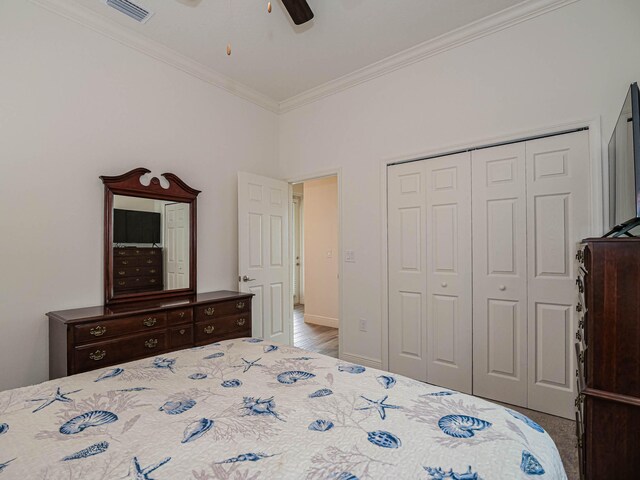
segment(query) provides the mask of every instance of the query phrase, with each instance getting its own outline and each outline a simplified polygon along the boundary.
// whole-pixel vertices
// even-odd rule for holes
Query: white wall
[[[304,182],[303,236],[304,248],[304,289],[305,311],[304,316],[305,322],[338,328],[339,324],[339,289],[338,274],[339,270],[338,245],[338,186],[337,177],[332,176]]]
[[[103,187],[98,175],[116,175],[143,165],[157,174],[168,171],[176,174],[193,187],[202,190],[198,200],[198,291],[237,288],[237,169],[272,176],[276,173],[277,121],[274,114],[23,0],[0,0],[0,270],[0,390],[46,380],[48,376],[48,336],[47,311],[101,304],[102,292]]]
[[[342,337],[343,353],[376,363],[382,361],[381,326],[382,267],[381,262],[381,162],[395,157],[414,158],[416,153],[441,149],[445,151],[452,145],[483,143],[486,139],[601,116],[604,140],[608,140],[630,83],[640,79],[640,2],[636,0],[582,0],[566,7],[425,60],[280,116],[280,156],[282,176],[298,177],[338,167],[342,167],[343,223],[343,249],[356,251],[356,263],[344,263]],[[358,331],[358,318],[369,319],[369,332]]]

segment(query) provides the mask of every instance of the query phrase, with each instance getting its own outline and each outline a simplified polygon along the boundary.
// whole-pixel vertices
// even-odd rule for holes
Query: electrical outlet
[[[359,330],[362,332],[367,332],[367,320],[365,319],[360,319],[359,322]]]
[[[352,250],[346,250],[345,253],[345,262],[354,263],[355,263],[355,252]]]

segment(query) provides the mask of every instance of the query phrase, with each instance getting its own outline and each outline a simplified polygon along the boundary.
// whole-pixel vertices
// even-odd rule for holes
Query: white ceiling
[[[307,0],[316,15],[310,23],[295,27],[280,0],[273,0],[273,13],[267,14],[267,0],[133,0],[154,13],[147,23],[140,24],[106,5],[104,0],[69,0],[118,25],[167,47],[209,68],[257,91],[279,102],[369,65],[392,55],[520,3],[528,3],[521,0]],[[232,56],[226,56],[226,44],[232,43]]]

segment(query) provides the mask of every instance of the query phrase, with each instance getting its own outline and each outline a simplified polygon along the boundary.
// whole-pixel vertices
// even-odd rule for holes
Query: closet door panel
[[[472,155],[473,191],[473,304],[474,313],[473,330],[473,394],[522,406],[527,405],[527,297],[525,165],[525,144],[513,144],[475,151]]]
[[[575,379],[575,356],[573,352],[573,333],[576,329],[575,306],[575,286],[577,266],[574,259],[578,242],[589,235],[590,215],[590,198],[589,149],[588,132],[584,131],[530,141],[526,143],[529,265],[528,269],[529,285],[528,314],[529,372],[528,407],[569,418],[574,417]]]
[[[389,300],[389,370],[422,381],[427,381],[426,303],[427,299],[426,288],[425,162],[414,162],[388,167],[388,224]]]
[[[426,165],[425,178],[426,184],[427,306],[427,334],[428,382],[467,393],[472,393],[472,309],[471,234],[471,178],[470,153],[464,153],[423,161]]]

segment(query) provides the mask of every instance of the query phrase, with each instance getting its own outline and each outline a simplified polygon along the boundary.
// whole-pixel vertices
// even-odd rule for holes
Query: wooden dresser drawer
[[[229,335],[238,337],[251,335],[251,313],[242,314],[215,319],[196,323],[195,340],[196,344],[208,343]]]
[[[251,299],[246,299],[227,302],[222,302],[206,305],[196,307],[196,321],[204,321],[225,316],[237,314],[243,312],[249,312],[251,308]]]
[[[80,347],[74,348],[74,355],[75,371],[78,373],[91,370],[118,363],[125,362],[135,359],[154,355],[154,352],[161,353],[167,349],[167,335],[166,331],[157,331],[144,334],[133,335],[127,337],[104,342],[96,343]]]
[[[182,308],[184,309],[179,309],[168,311],[167,313],[168,325],[186,323],[191,323],[193,319],[193,308]]]
[[[149,266],[156,266],[161,264],[162,260],[162,256],[135,256],[133,257],[115,257],[113,261],[114,263],[114,269],[118,270],[117,269],[121,267]]]
[[[145,277],[115,278],[115,289],[133,289],[137,288],[153,286],[162,284],[161,279],[153,276],[149,276]]]
[[[159,312],[126,318],[95,322],[76,325],[74,328],[74,339],[76,343],[82,343],[93,342],[112,337],[134,333],[146,330],[166,327],[167,321],[167,312]]]
[[[123,266],[121,267],[116,267],[114,272],[114,276],[116,279],[119,278],[147,276],[153,276],[162,272],[158,266]]]
[[[114,248],[114,257],[119,258],[125,257],[148,256],[161,256],[162,249],[158,248]]]
[[[193,325],[189,324],[169,329],[169,348],[172,349],[181,348],[185,348],[190,347],[193,343]]]

